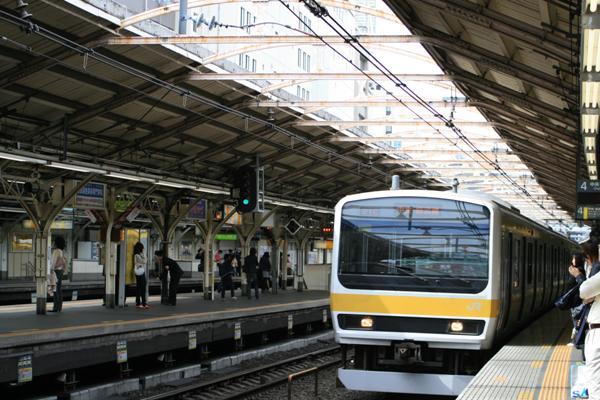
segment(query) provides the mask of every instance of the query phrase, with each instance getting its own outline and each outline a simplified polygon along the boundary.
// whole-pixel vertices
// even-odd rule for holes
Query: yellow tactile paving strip
[[[568,346],[571,330],[571,323],[568,312],[552,310],[525,329],[507,344],[482,368],[462,394],[457,399],[462,400],[568,400],[569,388],[569,370],[574,354],[573,347]]]
[[[569,372],[572,359],[572,353],[574,348],[567,345],[570,338],[570,329],[565,329],[557,345],[554,349],[551,357],[547,364],[546,371],[539,394],[539,399],[550,400],[562,400],[568,397],[569,385]]]

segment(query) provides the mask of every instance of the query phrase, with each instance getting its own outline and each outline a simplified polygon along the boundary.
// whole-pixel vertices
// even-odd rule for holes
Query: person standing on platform
[[[230,261],[232,269],[232,276],[236,276],[239,275],[239,264],[236,257],[235,258],[235,253],[232,253],[228,255],[230,257]]]
[[[201,272],[203,271],[204,257],[204,250],[201,248],[199,248],[195,257],[195,259],[199,261],[198,267],[198,271]]]
[[[256,299],[260,298],[259,297],[259,285],[258,281],[259,269],[259,265],[258,260],[256,256],[256,249],[251,247],[249,255],[245,257],[243,269],[246,274],[247,282],[247,293],[248,299],[251,299],[251,290],[253,284],[254,286]]]
[[[155,255],[154,260],[156,268],[158,272],[158,276],[161,282],[161,305],[167,305],[168,303],[169,275],[168,272],[163,265],[156,254],[159,251],[155,251]],[[162,250],[161,253],[162,255]]]
[[[217,267],[218,268],[222,262],[223,261],[223,257],[222,250],[217,250],[214,257],[214,261]]]
[[[585,338],[585,344],[584,349],[587,372],[587,384],[589,392],[589,400],[600,400],[600,272],[600,264],[598,260],[598,243],[595,241],[589,241],[582,246],[585,254],[592,266],[589,278],[580,284],[579,290],[580,296],[583,300],[584,304],[588,304],[589,310],[587,316],[588,331]],[[570,271],[577,279],[580,274],[574,273]]]
[[[62,290],[62,284],[64,276],[67,272],[67,263],[64,254],[64,250],[66,245],[63,237],[59,236],[55,238],[54,247],[52,251],[51,267],[55,274],[56,278],[56,287],[53,299],[53,308],[50,312],[61,312],[63,299]]]
[[[586,279],[585,260],[582,254],[573,254],[570,266],[569,266],[568,270],[570,274],[575,280],[576,285],[579,285]],[[584,305],[580,303],[579,305],[570,309],[573,325],[574,326],[572,336],[573,344],[577,345],[574,340],[578,329],[580,325],[580,321]]]
[[[164,272],[163,274],[165,280],[168,271],[169,276],[168,297],[166,305],[176,306],[176,297],[178,289],[180,279],[183,274],[181,267],[173,260],[169,258],[164,256],[163,250],[156,250],[155,253],[155,257],[157,261],[163,268]]]
[[[232,265],[232,261],[234,258],[232,254],[227,254],[219,269],[219,272],[221,280],[221,296],[222,300],[225,300],[225,293],[228,287],[230,290],[232,299],[236,300],[234,288],[233,283],[233,279],[234,270]]]
[[[134,270],[136,282],[136,307],[143,309],[148,309],[150,308],[147,303],[146,294],[146,270],[147,262],[146,257],[144,254],[144,247],[141,242],[137,242],[134,246],[133,250],[134,254]]]
[[[270,289],[271,285],[271,266],[269,252],[265,252],[261,257],[259,264],[260,269],[262,273],[261,286],[263,292]]]

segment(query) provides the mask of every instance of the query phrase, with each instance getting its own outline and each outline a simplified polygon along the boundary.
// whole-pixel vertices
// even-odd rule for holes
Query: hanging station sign
[[[577,203],[575,211],[575,219],[582,220],[600,220],[600,181],[594,180],[579,180],[577,184]]]
[[[96,183],[92,182],[87,184],[76,194],[74,204],[75,208],[86,209],[105,209],[105,201],[106,185],[101,183]]]
[[[207,202],[205,199],[201,199],[194,205],[189,209],[187,217],[190,219],[194,220],[198,220],[202,221],[206,220],[206,208]]]
[[[237,234],[233,233],[229,234],[217,234],[214,236],[214,240],[223,241],[235,241],[238,239]]]

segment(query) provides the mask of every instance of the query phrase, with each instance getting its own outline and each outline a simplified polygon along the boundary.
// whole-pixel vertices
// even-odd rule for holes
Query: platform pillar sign
[[[188,332],[188,350],[195,350],[197,347],[197,335],[195,330]]]
[[[289,336],[293,335],[293,331],[294,321],[293,314],[289,314],[288,317],[287,326],[288,334]]]
[[[234,333],[235,347],[237,351],[241,350],[243,348],[243,344],[241,326],[241,322],[236,322],[234,326]]]
[[[32,354],[27,354],[19,357],[17,365],[17,384],[21,384],[32,381],[33,377],[32,358]]]
[[[590,180],[579,180],[577,184],[577,202],[575,214],[575,219],[587,221],[594,220],[600,220],[600,181]]]
[[[128,361],[127,346],[127,342],[126,340],[122,340],[117,342],[116,347],[117,364],[125,363]]]
[[[234,340],[240,340],[241,338],[241,324],[240,322],[236,322],[234,326]]]

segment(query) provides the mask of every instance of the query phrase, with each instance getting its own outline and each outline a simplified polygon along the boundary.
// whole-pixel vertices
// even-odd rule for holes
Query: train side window
[[[527,284],[529,285],[533,283],[533,262],[532,257],[533,249],[533,245],[531,242],[527,243],[527,253],[526,251],[527,260],[526,264],[527,268]]]

